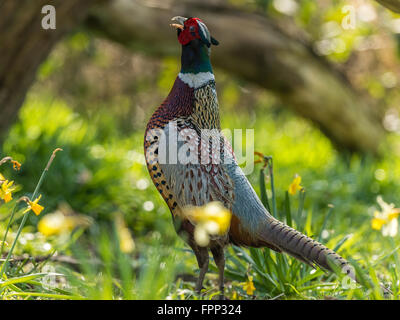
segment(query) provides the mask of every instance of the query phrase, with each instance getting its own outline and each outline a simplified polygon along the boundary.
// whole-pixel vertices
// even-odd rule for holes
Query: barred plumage
[[[331,269],[328,258],[341,267],[347,266],[347,261],[326,247],[272,217],[262,204],[254,190],[236,162],[230,145],[220,134],[220,123],[218,102],[210,60],[210,46],[218,42],[208,34],[196,34],[196,32],[207,33],[209,29],[197,25],[201,20],[194,18],[189,19],[176,17],[179,40],[182,45],[182,69],[176,80],[170,93],[164,102],[154,113],[147,126],[144,145],[147,165],[152,180],[169,207],[178,233],[182,235],[195,252],[200,268],[200,274],[196,287],[200,292],[205,273],[208,268],[208,247],[211,251],[220,272],[220,288],[223,295],[223,284],[224,260],[223,247],[229,243],[243,246],[268,247],[279,252],[283,251],[310,265],[318,265],[326,269]],[[212,201],[219,201],[233,213],[229,233],[213,239],[207,247],[201,247],[194,240],[194,222],[185,212],[187,206],[201,206]],[[171,149],[179,151],[184,144],[187,157],[192,157],[188,163],[163,161],[171,156]],[[169,140],[175,134],[182,139]],[[217,147],[213,149],[212,142],[215,138]]]

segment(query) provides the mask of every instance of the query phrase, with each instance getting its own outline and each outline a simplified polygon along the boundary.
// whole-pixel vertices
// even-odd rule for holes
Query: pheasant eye
[[[189,31],[191,32],[195,32],[195,27],[194,26],[190,26]]]

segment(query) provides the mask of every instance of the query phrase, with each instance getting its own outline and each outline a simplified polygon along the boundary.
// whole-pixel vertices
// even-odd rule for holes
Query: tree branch
[[[43,5],[48,4],[46,0],[24,0],[12,1],[0,0],[0,42],[2,47],[0,53],[0,134],[5,132],[15,119],[27,91],[34,80],[39,65],[45,60],[55,43],[80,23],[87,16],[88,10],[92,9],[86,24],[101,34],[134,50],[140,50],[155,55],[178,55],[180,50],[174,31],[168,28],[171,17],[177,15],[198,16],[204,19],[215,37],[221,41],[221,45],[215,48],[213,54],[214,65],[274,92],[292,110],[314,122],[338,146],[347,150],[376,153],[383,134],[378,108],[367,98],[359,94],[344,77],[325,61],[313,53],[309,45],[279,29],[275,23],[261,15],[243,12],[239,10],[225,5],[225,1],[217,0],[109,0],[68,0],[52,0],[57,12],[57,30],[42,30],[40,23],[42,18],[41,9]],[[394,0],[378,0],[382,3],[399,3]],[[103,1],[107,4],[97,7],[92,6]]]
[[[375,0],[379,3],[389,9],[397,13],[400,13],[400,0]]]
[[[74,258],[69,256],[63,255],[59,256],[49,255],[35,256],[23,255],[21,256],[17,256],[10,259],[10,263],[24,262],[26,261],[38,263],[48,261],[58,262],[76,265],[80,263]],[[6,259],[1,257],[0,262],[4,262]]]
[[[14,121],[23,102],[27,91],[35,79],[38,67],[46,58],[55,44],[68,32],[78,26],[87,13],[89,8],[95,4],[105,0],[87,0],[83,1],[77,0],[53,0],[50,4],[56,8],[56,29],[44,30],[40,24],[44,16],[41,12],[43,6],[50,3],[46,0],[15,0],[11,1],[0,0],[0,42],[1,46],[0,57],[0,135],[3,135]]]
[[[88,27],[106,37],[120,43],[133,50],[140,50],[157,56],[178,55],[180,50],[175,32],[168,27],[171,17],[178,15],[200,17],[205,21],[214,37],[220,41],[220,47],[213,47],[212,60],[214,65],[242,78],[274,92],[287,106],[300,115],[313,121],[339,147],[347,150],[371,153],[376,153],[384,134],[381,124],[381,116],[371,99],[358,93],[341,73],[312,51],[311,46],[281,30],[273,21],[257,14],[243,12],[238,9],[226,6],[224,1],[212,0],[197,1],[193,0],[154,0],[150,1],[138,0],[116,0],[107,5],[92,10],[86,22]]]

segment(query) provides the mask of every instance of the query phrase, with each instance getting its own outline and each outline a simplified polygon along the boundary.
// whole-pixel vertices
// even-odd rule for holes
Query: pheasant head
[[[179,16],[172,18],[173,23],[170,25],[177,29],[178,40],[182,47],[181,65],[182,65],[181,73],[189,73],[212,72],[212,69],[210,61],[210,49],[211,45],[218,45],[219,43],[216,39],[212,37],[205,23],[200,18],[187,18]]]

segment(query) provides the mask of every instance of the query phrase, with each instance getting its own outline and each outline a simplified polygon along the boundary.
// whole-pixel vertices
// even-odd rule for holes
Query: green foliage
[[[175,232],[168,209],[152,184],[144,164],[143,149],[143,134],[146,121],[168,92],[179,69],[179,58],[171,57],[159,61],[128,53],[117,47],[79,31],[68,37],[42,65],[38,73],[38,81],[28,95],[17,121],[0,147],[1,156],[9,155],[23,164],[20,173],[1,167],[2,173],[17,184],[14,201],[0,205],[0,236],[5,234],[16,200],[33,191],[51,151],[60,146],[65,151],[57,157],[40,191],[45,209],[40,216],[29,214],[17,240],[18,230],[24,217],[21,210],[16,211],[6,238],[7,243],[15,246],[8,268],[1,279],[0,288],[4,299],[210,299],[217,297],[217,270],[212,261],[202,296],[194,294],[194,283],[198,270],[195,257]],[[226,295],[232,299],[322,299],[332,297],[340,299],[385,299],[379,288],[379,283],[389,286],[394,294],[390,298],[399,299],[400,259],[398,253],[400,245],[399,236],[387,237],[371,227],[377,196],[382,195],[385,201],[399,206],[400,149],[398,111],[400,96],[397,89],[399,38],[391,28],[398,16],[380,10],[378,3],[371,6],[378,17],[370,23],[357,18],[355,28],[344,30],[341,25],[345,14],[342,9],[348,2],[340,0],[331,2],[308,0],[296,1],[295,10],[286,12],[271,0],[229,0],[232,4],[249,11],[255,10],[281,22],[290,32],[293,23],[312,42],[316,52],[344,71],[354,86],[385,102],[388,107],[384,125],[390,131],[380,159],[343,155],[337,152],[326,137],[309,122],[289,112],[271,95],[216,69],[217,86],[221,110],[222,128],[254,128],[254,149],[274,158],[274,185],[272,189],[270,173],[257,167],[248,177],[265,205],[275,216],[340,253],[345,258],[351,257],[362,285],[354,289],[345,289],[342,284],[343,278],[316,271],[288,256],[278,254],[268,249],[247,249],[232,247],[227,250]],[[72,213],[90,217],[91,224],[88,228],[77,227],[71,233],[47,236],[38,231],[38,222],[46,215],[59,211],[69,205]],[[287,190],[296,173],[301,176],[304,191],[295,196],[288,194]],[[128,253],[120,249],[122,236],[133,238],[134,250]],[[249,296],[243,285],[252,276],[256,291]],[[119,227],[118,216],[130,230],[128,234]],[[49,279],[56,279],[57,286],[45,286]],[[382,43],[383,50],[373,46]],[[11,248],[4,245],[5,254]],[[6,254],[0,258],[4,264]]]
[[[30,225],[22,232],[32,234],[17,247],[16,253],[46,254],[39,249],[44,242],[50,244],[50,255],[57,250],[73,257],[79,262],[79,273],[67,265],[52,263],[58,275],[69,284],[65,287],[49,290],[41,288],[42,278],[46,275],[39,272],[46,263],[37,264],[27,269],[28,261],[14,265],[9,269],[7,297],[76,298],[113,299],[168,298],[179,299],[210,299],[216,295],[216,268],[211,264],[212,273],[208,278],[205,294],[200,298],[193,292],[194,281],[183,281],[177,272],[192,273],[197,270],[195,259],[188,250],[181,251],[173,248],[185,248],[183,242],[176,237],[169,214],[161,198],[151,186],[143,162],[141,132],[125,136],[113,129],[116,125],[107,112],[90,121],[75,113],[64,102],[30,97],[3,147],[3,151],[24,163],[22,169],[16,178],[24,190],[34,189],[32,175],[41,171],[50,150],[57,146],[63,147],[64,151],[53,164],[52,170],[41,190],[47,212],[54,211],[60,202],[68,202],[75,211],[92,216],[95,223],[85,232],[74,232],[67,241],[60,241],[58,236],[44,237],[35,231],[38,218],[30,216]],[[397,239],[390,239],[371,229],[370,224],[377,194],[383,194],[386,201],[395,203],[399,185],[390,172],[399,172],[399,160],[389,157],[378,161],[353,157],[347,161],[335,152],[327,140],[307,123],[285,113],[274,113],[272,108],[267,115],[263,111],[254,123],[256,148],[274,156],[275,197],[265,185],[265,171],[256,169],[249,177],[267,207],[277,208],[276,216],[332,248],[340,249],[339,253],[346,257],[353,257],[371,279],[392,285],[396,297],[399,263],[396,248],[399,244]],[[267,249],[244,249],[233,247],[227,251],[227,293],[228,297],[249,298],[241,285],[251,274],[254,278],[255,297],[287,299],[320,298],[331,296],[342,299],[377,297],[376,284],[370,285],[370,289],[343,290],[338,279],[304,265],[290,257],[278,254]],[[122,254],[117,244],[114,213],[121,213],[133,232],[136,247],[134,255]],[[250,119],[241,111],[241,118],[234,112],[222,117],[225,127],[243,127]],[[286,191],[296,172],[302,176],[302,186],[308,191],[299,193],[298,197],[288,195]],[[3,224],[7,221],[10,206],[2,206]],[[10,240],[14,238],[19,218],[11,228]],[[145,209],[143,203],[150,200],[154,205]],[[154,279],[155,273],[160,274],[160,278]],[[262,136],[274,139],[258,139]],[[16,175],[6,171],[7,175]]]
[[[255,285],[257,298],[268,299],[288,299],[292,298],[303,299],[322,299],[327,296],[344,299],[350,298],[354,295],[360,298],[382,299],[384,295],[380,287],[380,282],[370,265],[368,268],[372,281],[367,277],[365,273],[355,261],[351,260],[360,283],[362,287],[345,278],[341,270],[337,270],[336,275],[339,279],[333,279],[334,275],[326,274],[322,269],[315,269],[289,256],[277,253],[267,248],[259,249],[253,248],[245,249],[233,246],[229,251],[226,276],[234,281],[245,281],[251,275]],[[305,194],[303,188],[299,194],[299,199],[296,222],[292,221],[292,215],[289,195],[286,191],[281,210],[276,212],[279,220],[284,221],[290,226],[306,234],[315,234],[316,226],[311,224],[311,215],[307,212],[306,217],[302,217]],[[264,166],[260,171],[260,185],[261,199],[264,199],[264,205],[269,203],[264,181]],[[331,215],[333,207],[329,207],[316,241],[321,241],[323,233]],[[330,244],[335,251],[339,250],[349,237],[345,236],[344,238],[331,241]],[[272,157],[265,157],[268,162],[269,178],[273,190]],[[272,193],[271,203],[276,203],[276,196]],[[392,273],[392,282],[398,278]],[[246,296],[245,292],[239,288],[242,296]]]
[[[145,232],[154,229],[154,223],[158,224],[143,207],[143,203],[150,200],[154,208],[161,206],[161,198],[154,192],[150,198],[144,192],[139,192],[150,187],[146,169],[143,165],[144,161],[143,153],[140,147],[142,138],[140,132],[127,137],[122,137],[112,129],[118,126],[109,113],[102,114],[96,119],[90,122],[73,112],[62,102],[46,100],[42,102],[32,98],[23,109],[20,116],[21,120],[11,131],[3,148],[4,154],[11,154],[17,159],[24,163],[18,179],[25,189],[34,189],[33,181],[28,173],[40,171],[49,151],[61,145],[63,149],[63,156],[54,165],[53,174],[48,177],[48,181],[41,192],[48,203],[47,212],[56,209],[58,203],[67,202],[78,212],[88,214],[96,219],[111,220],[113,211],[118,211],[122,213],[136,232]],[[169,217],[165,209],[157,211],[165,221]],[[36,223],[38,219],[32,216],[31,223]],[[132,214],[139,211],[140,215]],[[157,209],[151,209],[155,214]],[[138,142],[137,146],[132,144]]]

